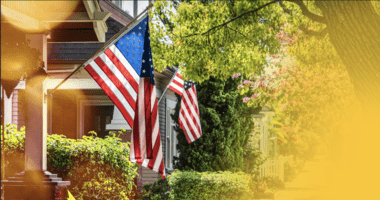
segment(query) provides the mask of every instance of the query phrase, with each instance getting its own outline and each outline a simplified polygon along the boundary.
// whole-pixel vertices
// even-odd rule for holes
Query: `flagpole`
[[[116,34],[110,39],[100,48],[85,62],[78,67],[69,75],[62,81],[53,89],[49,92],[50,95],[54,93],[56,89],[62,85],[65,82],[74,74],[81,68],[90,60],[94,57],[98,55],[99,53],[100,52],[109,47],[110,43],[111,43],[120,37],[120,35],[124,33],[124,31],[128,29],[130,25],[134,24],[137,19],[146,12],[153,7],[153,4],[150,4],[147,8],[136,17],[126,26],[120,31]]]
[[[159,105],[159,104],[161,100],[165,94],[168,88],[173,80],[176,76],[177,72],[178,74],[179,66],[176,70],[169,83],[162,94],[160,98],[161,99],[159,99],[157,104]]]

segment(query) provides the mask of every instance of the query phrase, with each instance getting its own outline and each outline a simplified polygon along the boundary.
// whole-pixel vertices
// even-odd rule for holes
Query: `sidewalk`
[[[275,193],[275,200],[323,200],[327,199],[326,194],[328,194],[328,187],[326,183],[327,177],[325,171],[327,164],[324,159],[320,157],[306,162],[304,168],[298,175],[295,179],[290,182],[287,182],[285,189],[280,190]]]

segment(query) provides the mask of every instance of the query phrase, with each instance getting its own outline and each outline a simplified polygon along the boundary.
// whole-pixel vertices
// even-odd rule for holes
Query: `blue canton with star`
[[[150,35],[149,26],[147,26],[146,29],[145,36],[144,51],[142,59],[142,68],[141,77],[150,77],[150,80],[151,84],[155,84],[154,79],[154,75],[153,62],[151,50],[150,41]]]
[[[185,81],[184,86],[184,90],[188,90],[189,89],[195,85],[195,82],[194,82],[190,80],[186,80],[188,81]]]
[[[151,83],[154,84],[153,65],[150,45],[149,28],[149,21],[147,17],[144,19],[115,43],[115,45],[129,62],[134,69],[140,77],[150,77]]]

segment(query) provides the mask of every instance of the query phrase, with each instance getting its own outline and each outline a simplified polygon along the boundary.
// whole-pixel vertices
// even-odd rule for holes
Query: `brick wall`
[[[25,91],[23,90],[14,90],[12,100],[12,124],[16,124],[18,128],[25,126]]]

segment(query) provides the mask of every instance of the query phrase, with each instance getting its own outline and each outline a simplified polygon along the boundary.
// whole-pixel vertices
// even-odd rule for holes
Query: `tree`
[[[337,57],[343,65],[354,87],[356,95],[360,100],[365,119],[347,123],[343,126],[341,137],[335,138],[344,142],[339,150],[345,153],[340,157],[334,157],[334,163],[328,172],[332,178],[325,182],[334,185],[335,196],[330,192],[330,199],[372,198],[379,195],[376,191],[376,184],[368,184],[380,178],[379,165],[376,158],[379,151],[378,122],[380,111],[380,58],[378,52],[380,52],[380,3],[376,1],[311,1],[277,0],[271,1],[263,0],[251,1],[237,0],[219,1],[186,1],[177,6],[176,14],[168,11],[163,2],[155,2],[155,13],[160,15],[166,23],[166,32],[161,28],[152,29],[152,40],[155,63],[157,69],[162,70],[167,66],[178,65],[188,78],[201,82],[206,80],[212,75],[220,79],[228,79],[232,74],[241,73],[246,77],[255,78],[264,74],[264,70],[268,63],[268,57],[281,53],[281,42],[277,36],[283,27],[285,32],[295,33],[300,29],[302,34],[306,37],[324,37],[328,43],[334,47]],[[305,43],[319,53],[327,50],[324,46],[312,46],[320,43]],[[343,84],[347,77],[343,77],[344,81],[330,76],[325,82],[332,84],[338,83]],[[315,71],[309,71],[314,75],[330,72],[321,70],[327,66],[323,64]],[[159,39],[167,35],[172,39],[172,44],[161,43]],[[356,115],[352,112],[360,108],[351,105],[351,111],[345,115]],[[284,113],[297,109],[297,105],[289,107]],[[255,93],[248,98],[254,98],[262,94],[251,91]],[[338,68],[334,73],[338,75],[343,71]],[[268,91],[269,95],[274,95],[275,91]],[[307,71],[305,67],[302,71],[305,76]],[[332,65],[333,69],[340,66]],[[261,88],[267,91],[271,88]],[[300,52],[297,56],[304,56]],[[311,67],[316,66],[309,63]]]
[[[180,105],[179,99],[173,118],[176,122],[176,127],[178,142],[177,148],[180,152],[179,158],[176,158],[176,168],[182,170],[188,170],[192,169],[200,172],[207,171],[229,170],[234,168],[245,169],[244,157],[245,149],[247,145],[248,139],[253,130],[254,126],[252,118],[254,113],[258,113],[261,108],[248,108],[247,105],[242,103],[242,97],[237,90],[237,86],[241,81],[237,79],[233,80],[231,78],[224,81],[212,77],[202,83],[197,85],[197,94],[201,118],[202,136],[195,141],[189,144],[188,143],[183,132],[179,127],[178,121]]]
[[[267,52],[271,55],[278,53],[280,45],[275,35],[279,32],[281,25],[287,23],[292,24],[293,33],[299,28],[306,34],[316,36],[323,36],[328,34],[329,39],[344,64],[366,113],[373,114],[380,110],[380,62],[380,58],[377,52],[380,52],[380,17],[378,12],[380,7],[378,2],[362,1],[306,1],[308,2],[291,0],[282,1],[278,0],[270,1],[263,0],[255,1],[240,1],[193,1],[183,2],[177,7],[177,16],[168,11],[163,2],[156,2],[155,7],[156,14],[160,14],[163,19],[170,17],[167,21],[167,33],[161,28],[153,29],[152,37],[155,62],[159,70],[174,64],[185,65],[180,68],[189,78],[199,81],[207,80],[211,74],[219,78],[225,79],[234,73],[241,72],[248,76],[258,75],[262,73],[263,66],[267,64],[266,59]],[[165,35],[171,36],[173,45],[164,44],[157,41]],[[320,28],[316,30],[307,29],[315,23],[319,24]]]

